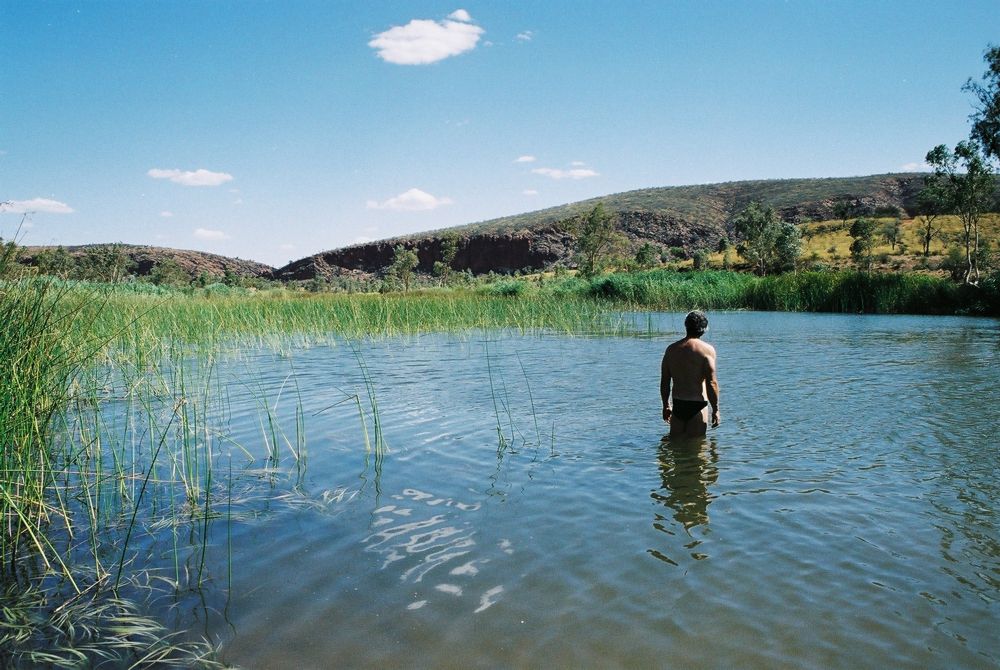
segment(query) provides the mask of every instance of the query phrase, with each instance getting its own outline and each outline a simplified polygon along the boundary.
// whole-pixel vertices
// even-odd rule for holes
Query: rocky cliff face
[[[511,233],[491,234],[485,233],[458,237],[456,257],[451,264],[453,270],[484,274],[491,272],[512,273],[517,270],[531,270],[548,267],[571,257],[574,237],[554,226],[534,231],[524,230]],[[282,280],[306,280],[316,277],[327,278],[356,274],[375,275],[384,271],[393,261],[395,247],[400,244],[417,252],[419,263],[417,271],[431,273],[434,263],[442,258],[442,238],[429,236],[399,240],[385,240],[324,252],[292,263],[274,272],[274,278]]]

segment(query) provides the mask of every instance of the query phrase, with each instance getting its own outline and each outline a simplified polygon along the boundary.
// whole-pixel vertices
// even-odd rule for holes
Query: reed
[[[684,272],[656,270],[647,272],[614,274],[592,279],[583,290],[588,295],[637,308],[674,309],[749,309],[767,311],[792,311],[893,314],[997,314],[997,277],[987,278],[981,287],[960,287],[946,278],[914,273],[868,273],[852,271],[832,272],[802,272],[763,277],[724,271]]]

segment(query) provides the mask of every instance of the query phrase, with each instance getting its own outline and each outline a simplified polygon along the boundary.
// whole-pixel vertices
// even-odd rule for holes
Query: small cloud
[[[532,173],[543,175],[558,180],[566,179],[579,180],[599,176],[599,173],[591,169],[577,168],[566,170],[551,168],[537,168],[532,170]]]
[[[534,35],[533,31],[528,30],[518,33],[514,38],[522,42],[527,42],[532,40]]]
[[[518,163],[528,163],[536,161],[536,157],[532,155],[521,155],[513,162]]]
[[[536,196],[540,193],[537,190],[533,189],[525,189],[522,193],[523,195],[528,196]]]
[[[290,251],[295,249],[295,245],[288,243],[284,243],[279,246],[280,250],[286,251]]]
[[[921,172],[930,171],[931,167],[925,162],[921,161],[922,162],[913,162],[907,163],[901,166],[900,170],[904,172]]]
[[[474,49],[485,29],[473,23],[471,17],[467,11],[460,9],[452,13],[443,21],[415,19],[402,26],[396,26],[377,34],[367,45],[376,50],[378,57],[389,63],[404,65],[421,65],[433,63]]]
[[[4,212],[19,213],[23,214],[28,213],[37,213],[42,212],[47,213],[66,214],[75,212],[72,208],[65,203],[49,199],[41,198],[35,198],[30,200],[13,200],[0,202],[0,213]]]
[[[243,198],[239,197],[234,200],[232,204],[238,206],[243,204],[244,203]]]
[[[582,167],[586,166],[586,163],[582,161],[573,161],[572,163],[571,161],[571,166],[576,167]]]
[[[224,233],[223,231],[206,229],[202,228],[197,228],[193,233],[195,237],[202,240],[217,241],[230,239],[230,236]]]
[[[203,169],[199,169],[192,171],[184,171],[176,169],[161,169],[155,168],[148,171],[147,175],[156,179],[166,179],[172,182],[188,186],[217,186],[233,180],[233,176],[223,172],[214,172]]]
[[[372,200],[367,201],[366,205],[368,209],[378,209],[398,211],[419,211],[432,210],[442,206],[454,204],[450,197],[438,198],[419,189],[412,188],[403,193],[380,203]]]

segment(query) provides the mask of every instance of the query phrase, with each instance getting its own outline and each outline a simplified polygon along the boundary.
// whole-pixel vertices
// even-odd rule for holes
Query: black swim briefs
[[[688,421],[705,408],[708,404],[706,400],[696,401],[674,399],[672,410],[672,414],[677,416],[677,418],[683,421]]]

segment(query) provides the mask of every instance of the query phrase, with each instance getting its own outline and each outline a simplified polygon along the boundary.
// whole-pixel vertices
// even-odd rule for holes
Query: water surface
[[[203,588],[159,606],[172,625],[220,642],[225,661],[253,668],[403,667],[903,667],[996,667],[1000,662],[1000,473],[997,436],[1000,329],[993,319],[734,313],[712,315],[706,339],[718,348],[723,424],[701,445],[682,447],[665,441],[658,394],[659,356],[682,329],[681,313],[636,317],[649,335],[625,338],[487,333],[431,335],[258,354],[217,372],[230,388],[226,420],[231,439],[250,446],[261,442],[260,396],[286,421],[301,406],[308,454],[298,476],[275,477],[255,468],[234,474],[234,498],[247,497],[211,525]],[[386,448],[377,450],[368,390],[374,391]],[[150,560],[169,555],[165,539],[148,545]],[[257,377],[251,389],[233,381],[249,367]],[[281,464],[294,462],[286,444]]]

